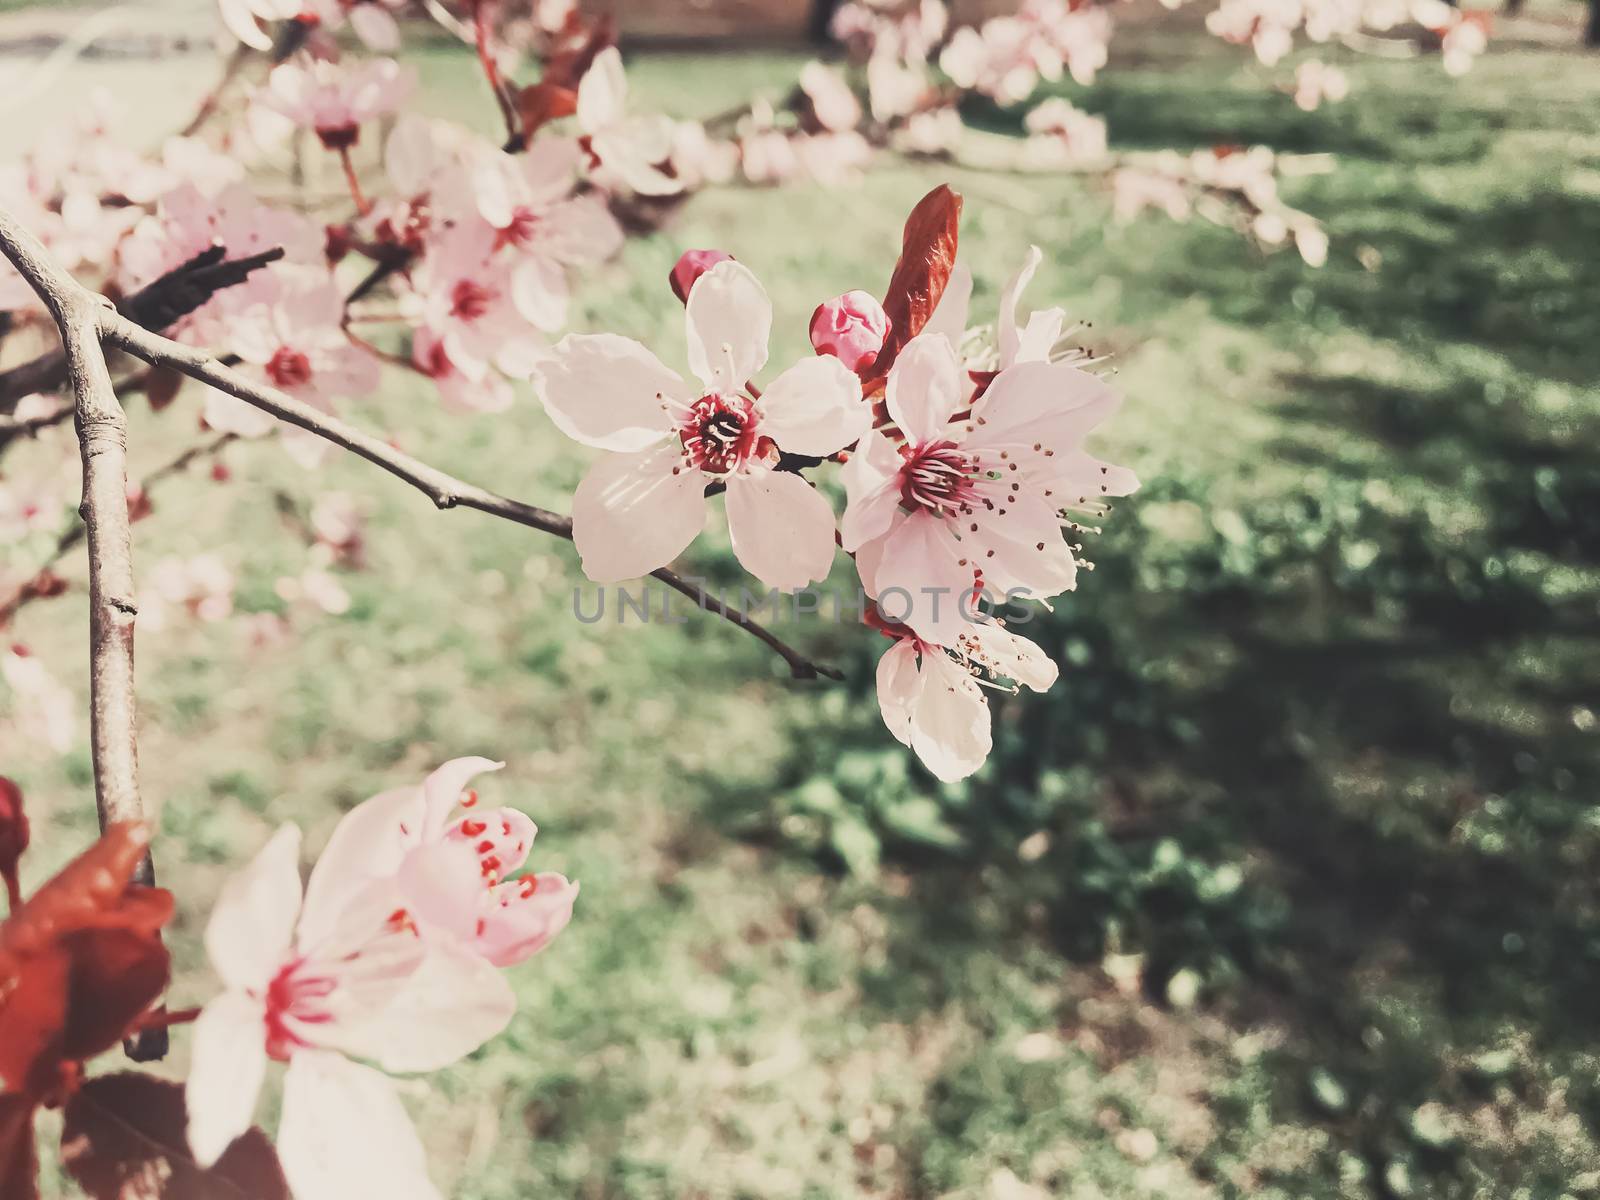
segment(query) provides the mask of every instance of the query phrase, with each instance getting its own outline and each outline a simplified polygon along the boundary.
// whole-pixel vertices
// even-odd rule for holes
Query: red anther
[[[486,823],[480,820],[472,819],[464,819],[459,826],[460,831],[464,837],[478,837],[486,831]]]

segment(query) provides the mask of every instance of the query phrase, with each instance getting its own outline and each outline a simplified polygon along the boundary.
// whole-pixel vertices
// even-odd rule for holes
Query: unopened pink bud
[[[853,290],[819,305],[813,315],[810,326],[810,339],[817,353],[836,356],[852,371],[859,371],[873,365],[890,331],[890,319],[874,296],[860,290]]]
[[[671,288],[680,301],[686,304],[690,290],[701,275],[723,261],[731,261],[733,256],[720,250],[688,250],[682,254],[669,275]]]

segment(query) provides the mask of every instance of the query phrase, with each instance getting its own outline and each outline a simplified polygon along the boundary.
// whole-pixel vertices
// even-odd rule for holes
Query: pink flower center
[[[265,1007],[266,1049],[268,1056],[278,1061],[287,1061],[294,1050],[305,1047],[309,1044],[299,1031],[300,1026],[325,1024],[333,1019],[326,1002],[337,986],[333,979],[308,968],[304,959],[288,962],[268,986]]]
[[[266,373],[274,384],[280,388],[291,389],[302,387],[309,383],[313,373],[309,359],[305,354],[287,347],[278,347],[266,367]]]
[[[759,437],[754,402],[747,397],[710,394],[702,397],[692,405],[680,425],[679,435],[689,464],[707,474],[719,475],[728,473],[767,453],[772,447],[770,439]]]
[[[973,460],[963,454],[952,441],[929,442],[909,451],[900,471],[901,496],[906,508],[927,510],[940,515],[949,515],[970,510],[976,498]]]
[[[451,314],[462,321],[475,321],[483,317],[488,311],[494,296],[491,290],[469,279],[461,279],[454,287],[451,298]]]
[[[541,217],[527,206],[518,206],[513,212],[510,223],[503,229],[499,231],[498,238],[499,245],[512,244],[524,249],[537,238]]]

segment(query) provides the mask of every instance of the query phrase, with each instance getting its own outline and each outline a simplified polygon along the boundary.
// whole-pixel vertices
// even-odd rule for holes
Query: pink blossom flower
[[[429,241],[426,253],[410,274],[409,285],[402,297],[402,312],[426,335],[431,355],[433,343],[442,346],[451,368],[474,382],[484,381],[493,363],[512,376],[526,375],[534,358],[543,350],[543,340],[516,303],[515,267],[510,258],[496,253],[496,232],[483,223],[455,225]]]
[[[1033,108],[1024,119],[1024,125],[1030,134],[1056,143],[1064,149],[1069,160],[1075,161],[1098,158],[1106,154],[1107,144],[1106,124],[1103,119],[1084,112],[1059,97],[1051,97]]]
[[[511,385],[502,375],[474,364],[478,376],[472,377],[459,368],[451,358],[443,339],[426,328],[419,328],[414,332],[412,344],[412,362],[433,381],[446,408],[458,412],[489,413],[502,412],[510,408],[514,399]]]
[[[380,377],[379,364],[369,352],[351,342],[341,327],[344,299],[337,285],[327,277],[292,283],[273,277],[270,299],[230,319],[227,329],[227,344],[249,372],[298,399],[331,413],[337,398],[363,396],[377,389]],[[262,436],[276,428],[276,419],[237,399],[213,389],[207,391],[204,413],[207,423],[217,430],[247,437]]]
[[[711,137],[699,121],[677,121],[674,128],[670,161],[673,177],[679,180],[685,189],[693,189],[710,184],[726,183],[732,179],[739,166],[739,149],[733,142]]]
[[[852,185],[860,181],[864,169],[875,155],[871,143],[856,130],[797,136],[789,140],[802,171],[824,187],[836,187]]]
[[[273,68],[265,87],[257,93],[257,101],[267,110],[278,114],[297,126],[314,130],[327,149],[347,149],[358,142],[361,124],[396,111],[414,88],[415,74],[391,59],[368,60],[353,68],[321,59],[304,64],[289,62]]]
[[[672,119],[661,114],[630,116],[626,110],[627,86],[621,55],[614,46],[600,52],[579,82],[576,117],[580,128],[586,136],[588,148],[601,167],[603,176],[609,176],[641,195],[671,195],[682,190],[682,181],[660,169],[671,159],[676,128]]]
[[[1349,89],[1348,79],[1340,69],[1317,60],[1307,60],[1296,67],[1294,98],[1296,105],[1306,112],[1314,111],[1324,102],[1339,102],[1347,97]]]
[[[829,456],[858,438],[870,420],[857,377],[832,356],[804,360],[781,373],[763,393],[748,383],[767,361],[772,309],[767,295],[749,269],[727,260],[703,274],[691,289],[685,311],[689,362],[698,384],[688,384],[639,343],[613,335],[568,335],[535,374],[540,397],[555,423],[574,440],[612,452],[592,467],[573,497],[574,538],[588,576],[602,583],[634,577],[661,567],[686,548],[705,524],[706,486],[717,481],[726,485],[728,519],[735,553],[746,568],[769,587],[790,591],[827,575],[834,553],[834,516],[826,500],[796,473],[775,470],[780,447],[800,455]]]
[[[992,743],[990,711],[978,678],[983,674],[1010,679],[1041,693],[1056,681],[1058,668],[1036,645],[1007,631],[997,621],[974,622],[958,632],[949,648],[921,639],[908,628],[879,618],[870,622],[896,641],[879,660],[876,676],[879,703],[884,722],[896,739],[908,746],[937,778],[950,783],[972,775],[988,757]]]
[[[840,359],[848,369],[858,373],[874,363],[890,330],[889,318],[877,300],[865,291],[854,290],[819,305],[811,319],[810,340],[818,354],[830,354]]]
[[[466,788],[475,776],[504,765],[483,758],[465,757],[446,761],[420,784],[381,793],[353,809],[337,826],[307,890],[307,906],[360,904],[383,911],[392,924],[414,925],[424,941],[445,939],[463,946],[498,967],[510,967],[542,951],[569,923],[579,886],[556,872],[542,872],[511,877],[525,865],[538,827],[519,809],[482,807],[476,792]]]
[[[205,1006],[193,1029],[191,1070],[186,1085],[189,1145],[198,1162],[209,1167],[250,1124],[269,1059],[287,1063],[276,1149],[296,1200],[341,1200],[358,1194],[436,1199],[419,1139],[385,1072],[431,1071],[454,1062],[503,1030],[516,1008],[509,986],[489,961],[453,939],[422,937],[407,921],[390,919],[394,867],[383,861],[393,842],[326,853],[314,870],[303,901],[298,865],[300,832],[285,824],[248,866],[226,882],[204,934],[207,952],[226,989]],[[351,871],[365,872],[376,864],[390,867],[389,885],[352,890],[343,886]],[[359,812],[342,820],[329,851]]]
[[[208,553],[187,558],[169,555],[154,564],[139,604],[141,617],[149,629],[158,630],[167,626],[171,610],[176,608],[201,621],[209,623],[224,620],[233,613],[236,582],[234,574],[217,555]]]
[[[814,59],[805,65],[800,72],[799,84],[809,101],[817,122],[823,129],[836,132],[854,130],[860,123],[863,115],[861,104],[840,71]]]
[[[998,372],[968,413],[958,412],[968,395],[956,354],[947,337],[924,332],[903,349],[887,379],[886,406],[901,440],[897,443],[877,431],[864,438],[842,472],[850,502],[842,525],[842,547],[857,554],[857,566],[868,594],[886,605],[888,591],[909,601],[905,616],[890,612],[924,639],[950,645],[972,619],[979,594],[1048,598],[1075,586],[1076,563],[1061,530],[1063,509],[1098,510],[1106,496],[1126,494],[1137,486],[1131,473],[1099,462],[1080,448],[1083,437],[1115,410],[1119,398],[1097,377],[1060,362],[1019,362]]]
[[[574,140],[545,136],[537,139],[527,151],[515,157],[496,149],[478,156],[469,178],[479,214],[496,232],[498,244],[513,251],[517,262],[512,275],[512,296],[524,318],[549,333],[565,325],[568,295],[566,268],[603,261],[619,251],[624,235],[602,198],[593,194],[573,195],[582,153]]]

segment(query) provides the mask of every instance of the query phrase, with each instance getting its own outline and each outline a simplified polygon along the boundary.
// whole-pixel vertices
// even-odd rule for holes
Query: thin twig
[[[84,482],[81,508],[88,546],[90,605],[91,751],[100,828],[117,822],[145,820],[138,782],[134,645],[135,601],[126,464],[126,420],[112,384],[99,336],[100,314],[115,315],[111,302],[85,289],[51,260],[41,243],[0,209],[0,250],[39,296],[55,320],[63,342],[75,403]],[[165,1030],[153,1030],[130,1039],[126,1050],[135,1058],[155,1058],[166,1053]],[[153,883],[153,868],[148,853],[134,875],[140,882]]]
[[[106,341],[154,366],[173,368],[356,454],[423,492],[440,509],[471,508],[568,540],[572,538],[571,518],[497,494],[452,476],[337,418],[228,368],[212,355],[147,331],[108,308],[100,313],[100,332]],[[769,646],[785,661],[795,679],[843,678],[835,669],[816,663],[738,609],[728,605],[664,567],[651,575],[695,601],[700,607],[731,622]]]

